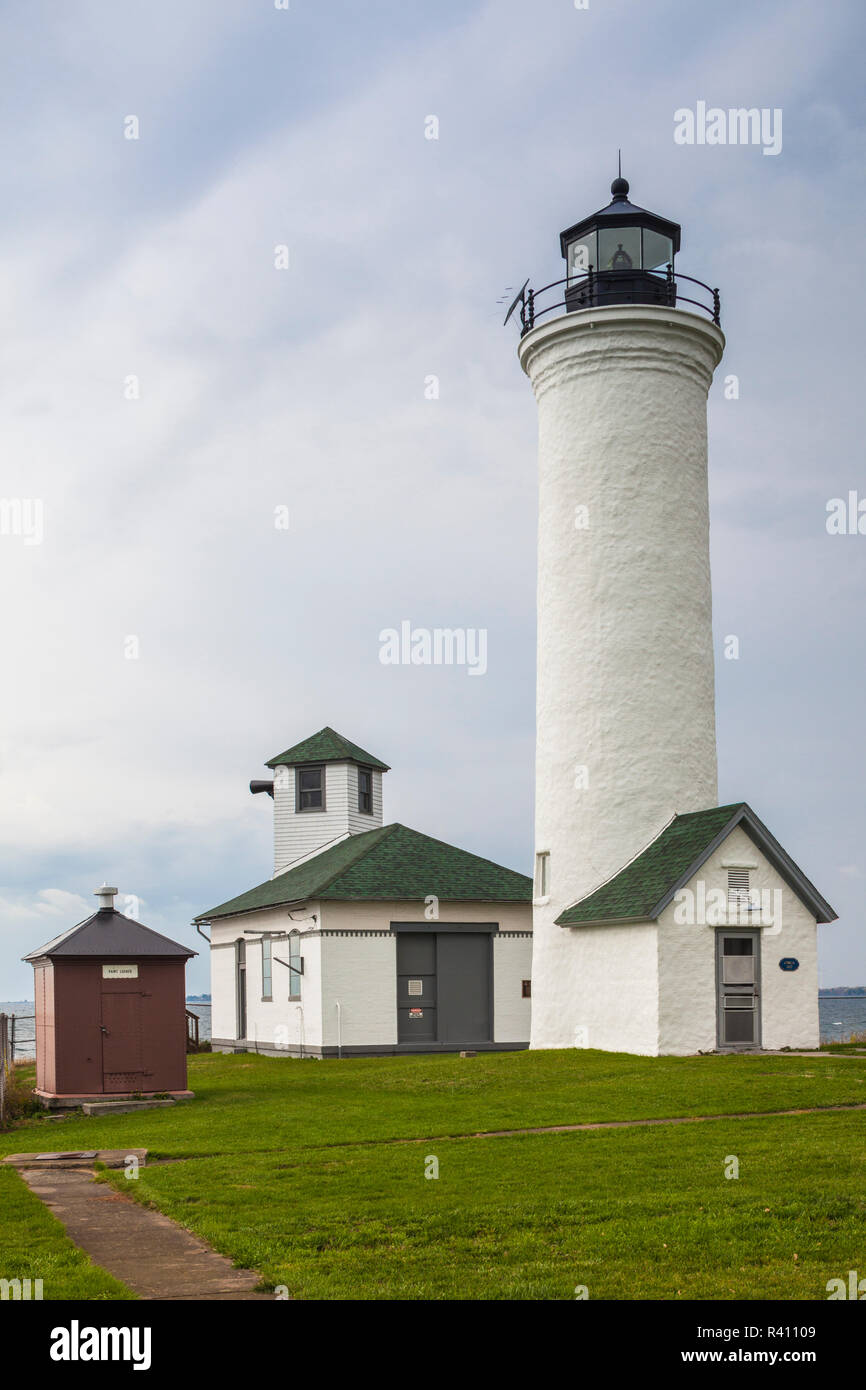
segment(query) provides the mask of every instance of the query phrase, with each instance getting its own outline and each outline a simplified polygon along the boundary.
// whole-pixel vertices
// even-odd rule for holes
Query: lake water
[[[822,1041],[845,1041],[853,1034],[866,1034],[866,996],[819,996],[819,1012],[821,1036]]]
[[[866,995],[850,996],[819,997],[819,1011],[821,1042],[845,1041],[854,1033],[866,1033]],[[29,1045],[24,1041],[33,1037],[33,1001],[20,1001],[0,1002],[0,1013],[14,1014],[22,1017],[15,1056],[22,1058],[33,1054],[32,1040]],[[210,1040],[211,1035],[211,1005],[200,1001],[187,1002],[187,1008],[200,1017],[200,1041]]]

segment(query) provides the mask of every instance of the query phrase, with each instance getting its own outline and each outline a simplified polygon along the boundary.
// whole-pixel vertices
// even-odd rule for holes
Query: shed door
[[[727,1050],[740,1048],[744,1049],[760,1047],[760,1028],[759,969],[760,933],[756,930],[721,930],[717,937],[718,1046]]]
[[[103,992],[102,997],[103,1083],[105,1092],[121,1092],[140,1089],[143,1075],[143,1039],[141,1009],[142,1000],[139,992]]]

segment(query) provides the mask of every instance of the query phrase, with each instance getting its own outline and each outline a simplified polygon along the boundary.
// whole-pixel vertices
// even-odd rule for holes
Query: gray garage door
[[[492,991],[492,941],[490,933],[460,932],[399,932],[397,937],[398,1041],[404,1043],[468,1044],[492,1041],[491,995]]]

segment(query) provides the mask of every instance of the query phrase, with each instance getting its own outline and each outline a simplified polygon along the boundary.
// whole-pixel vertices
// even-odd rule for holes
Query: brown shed
[[[23,958],[34,965],[37,1074],[36,1095],[48,1106],[90,1099],[154,1094],[187,1095],[185,964],[196,952],[148,928],[113,909],[116,889],[104,886],[97,893],[101,906],[94,915]]]

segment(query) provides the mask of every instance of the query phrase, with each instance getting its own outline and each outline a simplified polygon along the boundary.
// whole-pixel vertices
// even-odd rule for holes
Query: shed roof
[[[837,914],[746,803],[742,802],[675,816],[650,845],[601,886],[562,912],[555,922],[562,927],[657,919],[667,905],[734,828],[741,826],[820,923],[835,920]]]
[[[350,761],[382,771],[390,770],[388,766],[331,728],[326,726],[315,734],[269,760],[266,765],[272,767],[312,762],[339,762]]]
[[[119,956],[136,957],[191,957],[197,955],[196,951],[170,939],[113,909],[99,909],[95,914],[23,957],[25,961],[34,961],[38,958]]]
[[[353,835],[297,866],[198,916],[195,921],[207,921],[265,908],[314,899],[375,901],[413,899],[422,900],[431,895],[447,901],[531,902],[532,884],[531,878],[396,823]]]

